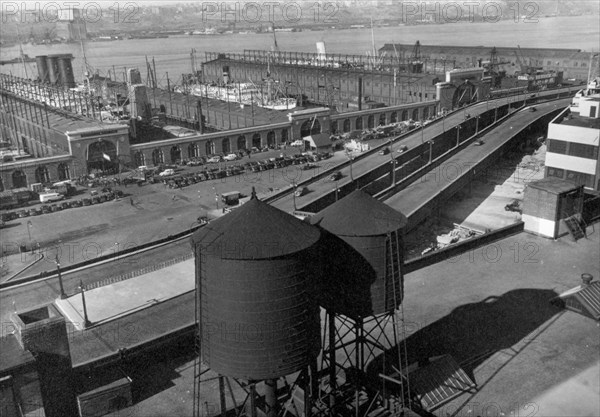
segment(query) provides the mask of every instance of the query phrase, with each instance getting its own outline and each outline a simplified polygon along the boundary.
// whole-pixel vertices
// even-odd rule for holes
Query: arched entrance
[[[145,156],[143,152],[139,151],[138,151],[134,154],[134,158],[135,166],[136,168],[141,166],[145,166]]]
[[[13,188],[20,188],[27,187],[27,179],[26,175],[23,171],[19,170],[17,170],[12,173],[12,180]]]
[[[281,134],[281,139],[282,143],[286,143],[288,140],[288,130],[286,129],[282,129]]]
[[[331,134],[337,134],[338,130],[338,121],[331,121],[330,126],[330,130]]]
[[[396,123],[397,121],[397,112],[392,112],[390,118],[390,123]]]
[[[367,127],[370,128],[374,128],[374,115],[369,115],[367,119]]]
[[[387,125],[386,124],[386,115],[384,114],[380,114],[379,119],[378,125],[381,126]]]
[[[253,135],[252,140],[252,147],[261,148],[261,137],[259,133],[257,133]]]
[[[422,116],[423,120],[427,120],[429,117],[429,108],[427,107],[426,106],[423,110]]]
[[[231,149],[230,140],[229,138],[225,138],[223,139],[222,140],[222,150],[223,154],[227,154],[231,153]]]
[[[57,168],[57,172],[58,180],[62,181],[70,179],[70,172],[68,164],[60,163]]]
[[[42,184],[50,182],[50,180],[48,170],[46,166],[43,165],[38,167],[35,171],[35,176],[37,184],[38,183],[42,183]]]
[[[190,143],[188,146],[188,152],[189,156],[193,158],[201,156],[200,155],[200,149],[197,143]]]
[[[313,118],[306,120],[301,126],[301,137],[311,136],[312,135],[317,134],[321,132],[321,126],[319,121],[315,118]]]
[[[420,120],[419,119],[418,109],[414,109],[412,112],[412,117],[410,118],[414,121]]]
[[[402,119],[400,120],[404,121],[407,121],[408,119],[408,110],[403,110],[402,115]]]
[[[237,148],[238,150],[242,150],[246,149],[246,139],[244,135],[240,135],[237,139]]]
[[[349,119],[345,119],[343,123],[343,132],[346,133],[351,131],[351,124]]]
[[[363,121],[362,117],[357,117],[356,122],[356,130],[362,130],[363,128]]]
[[[267,134],[267,145],[272,148],[274,148],[276,144],[275,132],[273,131],[269,131]]]
[[[213,155],[215,152],[215,143],[209,140],[205,143],[205,149],[206,155]]]
[[[156,149],[154,149],[152,153],[152,157],[153,165],[160,165],[164,163],[164,156],[162,150],[163,149],[158,148]]]
[[[467,81],[459,86],[454,93],[453,98],[453,108],[461,107],[469,104],[474,101],[476,96],[475,92],[476,90],[474,85],[467,80]]]
[[[170,153],[171,163],[177,163],[181,162],[181,150],[179,146],[174,146],[170,149]]]
[[[87,168],[89,173],[96,171],[101,172],[114,173],[118,172],[117,151],[115,145],[109,141],[102,140],[89,144],[88,149]]]

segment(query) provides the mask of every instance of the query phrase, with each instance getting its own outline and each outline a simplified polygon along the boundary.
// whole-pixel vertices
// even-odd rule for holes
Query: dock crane
[[[423,73],[423,62],[421,56],[421,46],[419,41],[417,40],[413,49],[409,66],[409,72],[414,73]]]
[[[486,70],[487,74],[492,77],[492,86],[496,88],[500,86],[501,80],[506,75],[506,71],[500,71],[500,65],[508,64],[511,63],[506,61],[500,62],[499,61],[497,53],[497,48],[493,47],[490,53],[490,58],[488,62],[481,62],[479,66],[483,66]]]

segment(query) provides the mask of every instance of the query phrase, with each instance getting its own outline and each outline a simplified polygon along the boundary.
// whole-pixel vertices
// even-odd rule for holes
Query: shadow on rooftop
[[[553,290],[531,289],[521,289],[508,292],[498,297],[492,296],[478,302],[459,306],[448,315],[408,336],[405,340],[387,352],[386,360],[397,364],[399,348],[403,364],[427,363],[428,358],[448,354],[452,355],[470,377],[478,383],[474,378],[474,370],[494,354],[504,349],[509,349],[521,341],[535,343],[535,335],[546,322],[558,313],[560,309],[550,304],[550,300],[558,295]],[[382,370],[383,354],[370,363],[368,372],[374,375]],[[515,349],[510,354],[519,353]],[[406,344],[406,355],[402,354],[405,349]]]

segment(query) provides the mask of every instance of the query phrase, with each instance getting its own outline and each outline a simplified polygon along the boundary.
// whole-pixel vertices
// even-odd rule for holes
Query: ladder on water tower
[[[570,233],[575,241],[584,237],[585,237],[585,233],[581,226],[581,225],[578,220],[575,216],[571,216],[564,219],[565,224]]]

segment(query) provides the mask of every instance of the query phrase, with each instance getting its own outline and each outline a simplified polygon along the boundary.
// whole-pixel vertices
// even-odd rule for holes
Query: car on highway
[[[536,107],[532,107],[534,106],[530,107],[529,107],[528,111],[530,112],[534,112],[537,111]]]
[[[294,193],[295,197],[300,197],[308,193],[308,188],[306,187],[298,187],[295,191]]]
[[[379,151],[380,156],[381,155],[386,155],[390,153],[390,149],[387,147],[384,148]]]
[[[175,173],[174,169],[166,169],[160,173],[159,176],[163,177],[168,176],[174,175]]]
[[[232,153],[229,154],[223,157],[224,160],[227,161],[234,161],[238,159],[238,156],[236,154]]]
[[[342,178],[342,175],[340,171],[337,171],[330,175],[329,180],[332,181],[336,181]]]
[[[218,155],[217,155],[210,157],[207,161],[207,163],[217,163],[221,162],[221,157]]]

